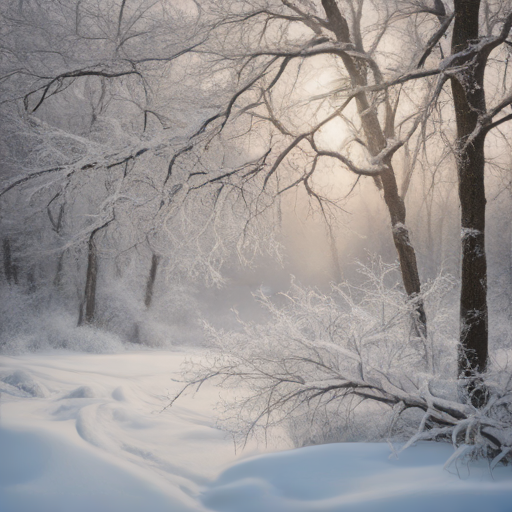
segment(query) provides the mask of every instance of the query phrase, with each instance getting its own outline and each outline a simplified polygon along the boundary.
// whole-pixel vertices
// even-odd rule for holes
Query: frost
[[[336,440],[333,433],[324,433],[322,424],[331,425],[334,417],[341,425],[345,421],[354,426],[353,417],[345,418],[345,411],[351,416],[350,397],[381,398],[393,396],[392,402],[402,401],[408,406],[432,408],[432,415],[440,421],[447,421],[446,410],[461,415],[467,407],[451,402],[446,390],[441,397],[432,397],[427,384],[420,386],[419,375],[456,363],[454,345],[447,340],[443,342],[438,338],[434,349],[431,340],[424,342],[411,339],[410,320],[413,303],[407,303],[400,292],[386,285],[393,271],[382,263],[374,269],[362,267],[361,272],[368,281],[362,289],[343,284],[335,287],[329,296],[294,284],[288,294],[282,294],[278,305],[269,298],[261,295],[260,302],[270,315],[269,324],[257,325],[240,322],[239,330],[230,333],[209,328],[208,333],[212,350],[202,363],[185,368],[184,383],[200,382],[222,376],[222,387],[244,390],[235,402],[226,403],[225,427],[242,443],[251,435],[283,423],[295,424],[293,435],[299,445],[309,438]],[[375,439],[388,434],[389,418],[372,431]],[[367,436],[369,431],[361,429],[358,436]],[[356,440],[357,434],[352,432],[349,439]],[[298,425],[308,425],[302,433]],[[432,296],[437,308],[440,301]],[[406,227],[399,224],[395,228],[400,230]],[[438,348],[445,353],[439,358]],[[424,301],[431,293],[425,291]],[[368,411],[365,404],[361,411]],[[453,354],[451,361],[447,351]]]
[[[481,231],[475,229],[469,228],[462,228],[461,231],[461,238],[464,239],[471,237],[476,237],[480,235],[481,235]]]
[[[444,72],[454,65],[471,55],[475,56],[485,48],[488,44],[492,42],[494,38],[482,37],[478,42],[474,44],[470,44],[467,48],[455,54],[449,56],[443,59],[439,64],[439,69]],[[463,66],[468,67],[473,62],[465,62]]]

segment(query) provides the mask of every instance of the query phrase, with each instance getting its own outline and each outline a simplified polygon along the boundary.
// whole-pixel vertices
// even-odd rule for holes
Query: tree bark
[[[54,279],[53,281],[53,285],[58,289],[61,287],[62,283],[62,277],[64,261],[64,252],[61,252],[58,257],[57,262],[57,266]]]
[[[148,309],[151,305],[153,297],[154,286],[159,262],[159,257],[153,253],[152,256],[150,271],[148,277],[146,286],[145,301],[145,305]]]
[[[78,325],[87,324],[92,324],[94,320],[96,304],[97,271],[98,267],[96,243],[95,245],[94,236],[97,231],[96,230],[91,233],[88,242],[88,258],[86,276],[86,280],[83,303],[81,305],[81,311],[79,317]]]
[[[406,210],[404,202],[399,193],[395,174],[391,162],[387,161],[387,170],[380,175],[380,181],[376,181],[377,186],[383,190],[384,198],[391,220],[393,240],[398,254],[403,283],[407,294],[414,302],[415,317],[414,322],[417,335],[424,338],[427,334],[427,321],[423,301],[417,298],[421,291],[421,287],[415,252],[410,240],[408,228],[406,226]],[[356,97],[357,107],[370,154],[376,157],[386,146],[386,139],[375,108],[370,104],[365,93],[361,91]],[[328,25],[340,42],[351,43],[349,28],[335,0],[321,0],[328,19]],[[347,54],[343,54],[342,60],[355,88],[367,86],[367,69]]]
[[[485,156],[484,151],[485,134],[481,134],[468,144],[468,136],[477,128],[479,112],[485,112],[485,95],[483,86],[486,56],[478,56],[466,69],[451,80],[457,128],[457,165],[461,211],[462,263],[460,313],[460,341],[458,359],[458,368],[459,378],[471,379],[476,374],[484,372],[487,368],[488,346],[487,272],[485,242],[485,215],[486,203],[484,183]],[[479,14],[480,0],[455,0],[455,18],[452,45],[452,54],[460,53],[479,37]],[[481,405],[481,397],[476,396],[473,400],[475,405]]]
[[[31,267],[27,275],[28,292],[31,293],[35,293],[37,289],[35,274],[36,274],[34,266]]]
[[[100,226],[95,228],[90,234],[88,242],[88,259],[86,275],[86,282],[83,301],[80,307],[78,325],[86,324],[90,324],[94,323],[96,304],[96,295],[97,279],[98,265],[96,241],[95,238],[99,231],[105,228],[116,218],[114,214],[110,219],[106,221]]]
[[[4,273],[8,284],[18,284],[18,271],[17,266],[13,260],[10,239],[6,237],[3,240],[3,259]]]
[[[54,217],[49,206],[47,208],[48,216],[55,232],[60,236],[62,229],[63,225],[64,213],[64,204],[60,204],[59,211],[57,218]],[[63,263],[64,257],[64,252],[61,252],[58,257],[57,262],[57,266],[55,275],[53,283],[56,288],[60,288],[62,280]]]

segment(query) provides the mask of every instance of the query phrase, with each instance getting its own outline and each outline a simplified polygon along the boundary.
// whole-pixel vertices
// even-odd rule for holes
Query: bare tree
[[[332,159],[359,176],[371,176],[382,191],[390,214],[393,238],[400,260],[405,291],[416,303],[416,324],[418,336],[426,336],[426,316],[419,297],[420,283],[416,259],[405,222],[405,206],[400,196],[391,160],[410,134],[397,141],[393,139],[398,97],[394,103],[388,92],[378,60],[378,46],[397,13],[383,5],[378,12],[382,28],[376,37],[364,37],[363,2],[348,2],[342,7],[332,0],[321,3],[322,16],[313,4],[304,9],[289,2],[263,1],[256,5],[242,2],[235,13],[230,3],[212,2],[201,8],[191,5],[189,10],[192,30],[183,43],[173,36],[171,43],[179,47],[170,55],[161,49],[169,46],[169,37],[148,13],[157,8],[142,1],[135,4],[120,2],[115,20],[100,9],[88,9],[81,1],[74,8],[51,14],[66,20],[62,29],[71,40],[70,49],[56,50],[51,34],[42,43],[49,51],[44,74],[30,52],[28,69],[15,60],[5,74],[6,83],[11,85],[10,97],[22,99],[27,112],[47,117],[51,103],[57,96],[68,94],[81,83],[99,85],[97,96],[92,103],[91,120],[96,121],[99,112],[105,117],[107,87],[115,87],[143,118],[142,128],[145,132],[151,118],[167,128],[166,111],[152,107],[158,103],[149,93],[154,66],[167,65],[178,59],[196,59],[198,72],[214,84],[227,72],[233,77],[217,94],[208,84],[203,88],[205,99],[221,101],[226,106],[201,124],[190,144],[174,155],[169,166],[168,178],[178,162],[198,141],[210,145],[211,138],[224,132],[227,123],[241,117],[255,124],[267,123],[272,129],[270,149],[264,148],[264,155],[238,166],[236,161],[223,161],[223,168],[232,167],[228,172],[192,172],[193,190],[205,185],[242,190],[258,173],[264,177],[259,181],[264,190],[272,177],[286,165],[293,166],[292,157],[305,155],[292,184],[289,180],[274,193],[281,194],[294,185],[303,184],[310,197],[317,201],[325,217],[329,202],[315,189],[314,181],[325,160]],[[320,100],[316,106],[290,115],[278,106],[295,73],[299,76],[301,68],[311,59],[332,59],[331,65],[342,62],[348,82],[342,93],[345,101]],[[65,180],[75,173],[104,166],[109,168],[137,158],[148,151],[159,151],[169,143],[158,138],[150,142],[137,140],[130,145],[105,147],[101,158],[97,158],[99,148],[77,160],[60,165],[32,171],[6,185],[1,194],[38,177],[57,175]],[[354,140],[364,148],[359,164],[336,149],[322,147],[320,133],[334,120],[343,119],[353,100],[357,104],[360,126],[352,125],[356,132]],[[36,0],[19,8],[7,6],[5,18],[24,31],[32,26],[45,35],[43,23],[35,17],[43,12]],[[78,50],[93,36],[99,40],[95,56],[84,50],[85,61]],[[126,98],[128,83],[141,90],[141,98]],[[306,131],[300,126],[300,115],[312,116]],[[254,45],[245,36],[250,33],[260,42]],[[256,213],[268,207],[255,204]],[[11,86],[22,84],[21,93]],[[151,44],[144,36],[150,34]],[[183,23],[179,32],[185,33]],[[364,44],[372,47],[366,52]]]
[[[424,363],[415,348],[402,341],[407,338],[409,309],[403,302],[401,295],[384,284],[384,276],[394,268],[362,269],[370,279],[365,285],[367,293],[361,296],[347,284],[339,285],[328,297],[295,285],[285,296],[281,308],[264,296],[259,297],[272,316],[267,325],[242,324],[238,331],[229,333],[209,328],[211,351],[201,361],[191,360],[184,368],[185,386],[170,405],[185,391],[198,389],[207,381],[213,381],[222,387],[235,390],[236,399],[225,403],[225,413],[222,419],[237,441],[244,444],[249,436],[270,430],[276,426],[285,427],[305,415],[309,419],[308,430],[314,429],[315,416],[334,415],[350,421],[350,416],[364,410],[367,401],[386,405],[379,419],[371,415],[371,421],[382,425],[384,438],[393,438],[397,425],[407,423],[407,411],[422,411],[417,421],[411,420],[413,431],[403,449],[419,440],[445,439],[453,443],[455,451],[447,464],[460,457],[488,457],[493,466],[510,455],[510,411],[505,404],[512,400],[511,378],[505,370],[494,375],[490,401],[481,409],[460,401],[456,385],[440,393],[433,375],[420,370]],[[425,290],[424,298],[429,305],[438,336],[436,346],[432,346],[433,374],[444,375],[447,360],[456,365],[456,357],[440,330],[445,320],[449,297],[442,297],[454,284],[450,278],[440,277]]]
[[[452,59],[465,68],[451,79],[457,126],[457,165],[459,180],[459,193],[461,208],[462,252],[461,301],[460,307],[461,327],[459,358],[459,375],[469,378],[483,372],[487,369],[488,347],[487,269],[485,243],[485,208],[486,204],[484,179],[485,163],[484,143],[487,133],[494,127],[512,118],[509,114],[495,121],[494,117],[512,102],[512,97],[505,98],[495,107],[488,111],[486,107],[484,77],[490,53],[507,40],[512,24],[512,10],[507,13],[497,35],[482,36],[480,29],[480,1],[455,0],[455,17],[452,40]],[[481,391],[474,402],[482,404],[484,400]]]
[[[2,5],[2,15],[11,30],[1,34],[5,56],[0,87],[13,116],[13,105],[23,106],[19,120],[33,141],[20,169],[2,183],[0,198],[37,183],[46,202],[39,207],[43,212],[66,183],[93,183],[97,172],[116,173],[127,164],[142,165],[146,157],[168,161],[146,172],[155,176],[150,216],[170,247],[178,247],[193,273],[217,277],[229,247],[243,260],[243,248],[263,246],[259,236],[278,198],[300,185],[326,219],[340,211],[340,197],[332,198],[321,174],[329,164],[336,171],[347,170],[355,176],[354,189],[360,179],[370,178],[382,192],[399,261],[404,289],[413,307],[417,336],[428,338],[416,254],[409,235],[404,199],[412,177],[408,170],[400,186],[395,169],[405,146],[422,138],[423,129],[446,98],[446,83],[451,82],[457,129],[455,156],[459,175],[463,241],[459,375],[469,380],[486,369],[488,348],[486,290],[484,165],[486,135],[512,117],[503,112],[512,102],[509,90],[499,97],[484,79],[487,70],[506,79],[507,63],[496,52],[508,50],[512,18],[510,2],[457,0],[454,4],[424,0],[366,1],[362,0],[328,0],[306,1],[275,0],[191,2],[179,9],[162,2],[112,0],[102,5],[84,0],[52,3],[47,11],[37,0]],[[100,224],[88,221],[73,240],[88,244],[92,270],[95,259],[94,229]],[[96,222],[112,205],[108,193],[94,204]],[[87,115],[74,125],[64,113],[70,104],[75,112],[86,105]],[[437,140],[446,143],[451,123],[441,123]],[[328,72],[322,84],[312,85],[322,69]],[[445,58],[447,37],[452,34],[451,55]],[[135,188],[124,183],[115,199]],[[132,244],[144,243],[147,232],[138,234]],[[409,37],[416,44],[395,46]],[[56,211],[50,224],[58,223]]]
[[[148,309],[151,305],[153,297],[154,286],[155,284],[159,260],[158,256],[153,252],[151,260],[151,265],[147,280],[145,296],[144,303]]]
[[[86,279],[83,302],[80,307],[78,325],[87,324],[91,324],[95,321],[96,301],[96,296],[98,273],[98,260],[96,235],[110,224],[115,218],[111,218],[105,222],[100,226],[96,227],[91,231],[87,244],[87,258]]]
[[[211,16],[209,39],[199,47],[204,55],[211,55],[210,71],[213,79],[229,66],[236,71],[235,84],[225,92],[225,108],[205,121],[182,154],[188,153],[196,143],[221,135],[230,123],[243,118],[250,120],[238,129],[259,134],[264,124],[271,133],[262,157],[238,167],[233,164],[228,172],[217,174],[191,172],[198,186],[226,184],[238,178],[237,186],[242,186],[258,174],[264,174],[263,187],[267,186],[277,173],[288,174],[283,169],[295,167],[295,178],[282,179],[278,195],[302,183],[311,199],[318,202],[323,212],[330,202],[315,188],[314,183],[326,160],[331,159],[358,176],[370,176],[381,190],[390,216],[393,240],[399,257],[403,282],[407,294],[416,304],[416,324],[418,336],[426,336],[426,315],[419,295],[421,288],[416,257],[406,224],[406,212],[404,202],[400,196],[392,161],[394,155],[414,133],[418,119],[406,128],[400,127],[403,137],[395,140],[395,123],[400,96],[388,93],[389,84],[381,68],[380,45],[394,21],[399,18],[399,11],[385,4],[374,4],[377,11],[370,13],[379,17],[377,35],[369,30],[362,1],[337,2],[333,0],[323,0],[320,6],[314,3],[300,4],[284,1],[241,2],[234,13],[231,5],[218,0],[204,7],[204,17]],[[341,73],[343,87],[316,100],[307,97],[307,109],[297,92],[304,84],[301,73],[315,60]],[[359,164],[337,148],[342,146],[343,132],[339,134],[337,147],[327,147],[322,140],[322,131],[341,119],[355,131],[352,141],[363,148],[364,163]],[[396,84],[433,73],[419,71],[390,82]],[[352,102],[356,103],[357,121],[347,121]],[[171,160],[170,173],[177,165],[176,157]],[[302,153],[303,157],[299,168],[295,162]],[[432,96],[427,95],[426,106],[433,101]]]
[[[214,350],[210,357],[196,365],[191,364],[185,376],[186,388],[197,386],[210,379],[218,380],[224,387],[246,385],[248,390],[228,411],[237,422],[235,433],[248,433],[280,424],[306,408],[315,412],[335,402],[370,400],[390,405],[397,417],[403,410],[414,408],[426,411],[412,440],[449,436],[457,449],[450,461],[467,453],[478,454],[492,458],[492,467],[510,454],[509,430],[510,418],[506,403],[510,403],[510,372],[484,377],[483,373],[488,370],[488,338],[487,277],[485,243],[485,138],[492,130],[511,120],[512,115],[503,112],[512,102],[509,88],[500,96],[493,83],[503,83],[495,78],[507,76],[508,59],[498,52],[508,52],[510,30],[512,26],[512,5],[508,2],[454,1],[453,9],[441,2],[402,2],[412,11],[402,10],[408,17],[435,15],[439,24],[418,53],[410,69],[381,83],[360,85],[365,92],[374,90],[391,92],[393,86],[413,80],[421,88],[421,79],[436,75],[435,95],[430,97],[431,103],[438,102],[446,84],[450,82],[457,129],[454,154],[458,173],[462,231],[462,264],[460,318],[460,337],[458,346],[457,375],[467,394],[462,398],[455,390],[449,398],[434,392],[435,378],[428,377],[420,384],[414,375],[414,363],[395,372],[391,363],[384,369],[383,336],[377,335],[379,356],[372,358],[366,351],[375,346],[375,332],[372,328],[360,335],[349,328],[350,318],[343,317],[338,304],[328,306],[320,299],[315,310],[313,300],[292,294],[293,308],[286,310],[267,303],[274,315],[272,323],[260,329],[245,325],[243,334],[233,333],[227,341],[225,332],[213,332]],[[306,138],[314,150],[319,148],[307,138],[315,133],[308,131],[292,141],[270,167],[267,176],[271,176],[287,155]],[[341,34],[347,20],[337,14],[342,3],[322,1],[323,8],[332,8],[331,23],[337,23]],[[451,55],[445,58],[440,42],[451,31]],[[310,51],[311,44],[296,55],[268,52],[286,58],[301,58]],[[436,58],[438,66],[426,69],[423,75],[418,70]],[[338,153],[336,157],[348,167],[355,166],[347,157]],[[371,340],[365,350],[357,340],[366,336]],[[284,74],[279,67],[269,84]],[[337,89],[350,95],[352,84]],[[279,123],[277,116],[268,114],[266,118],[275,124]],[[323,152],[315,151],[313,170]],[[239,108],[244,113],[253,107],[254,102]],[[485,82],[485,72],[492,74],[491,81]],[[381,178],[387,170],[381,168],[376,174]],[[315,52],[327,42],[321,39]],[[354,308],[349,308],[351,316],[358,315]],[[486,100],[495,104],[490,109],[486,105]],[[228,110],[223,115],[223,120],[232,113]],[[302,9],[291,3],[296,12]],[[302,178],[306,185],[309,176]]]
[[[454,1],[452,15],[443,7],[445,21],[454,19],[451,43],[451,55],[438,65],[447,68],[443,74],[450,79],[455,116],[457,135],[454,153],[457,167],[461,212],[462,262],[460,316],[459,376],[467,381],[467,389],[473,397],[474,403],[481,405],[485,402],[485,393],[473,378],[487,369],[488,349],[487,268],[485,242],[485,222],[486,200],[484,176],[486,166],[485,151],[485,140],[490,131],[511,119],[511,115],[502,115],[503,109],[511,103],[510,90],[500,97],[496,88],[484,79],[486,72],[494,77],[506,72],[507,65],[503,51],[507,52],[506,46],[512,24],[512,6],[507,2]],[[430,55],[427,50],[418,64],[422,66]],[[495,107],[488,109],[485,102],[492,98]],[[495,56],[491,65],[490,57],[493,52]],[[439,14],[423,9],[432,14]]]

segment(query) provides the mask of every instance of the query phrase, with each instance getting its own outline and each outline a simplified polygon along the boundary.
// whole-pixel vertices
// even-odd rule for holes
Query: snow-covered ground
[[[241,453],[235,453],[230,437],[215,427],[215,404],[219,394],[214,387],[206,387],[199,394],[185,396],[170,409],[162,410],[168,400],[181,386],[171,379],[185,357],[198,353],[159,351],[129,351],[117,354],[88,354],[62,351],[0,358],[0,512],[186,512],[190,511],[249,512],[284,512],[389,511],[512,512],[512,467],[500,467],[491,472],[485,463],[453,466],[444,471],[443,465],[453,451],[450,446],[442,444],[424,444],[410,448],[395,458],[390,458],[390,448],[384,444],[338,444],[267,453],[268,449],[251,444]]]

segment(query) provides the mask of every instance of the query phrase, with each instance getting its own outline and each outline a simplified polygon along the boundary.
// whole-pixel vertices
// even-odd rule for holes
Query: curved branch
[[[440,28],[438,30],[429,40],[421,57],[416,67],[420,69],[424,65],[426,60],[442,37],[447,31],[453,20],[455,16],[455,11],[443,21]]]

